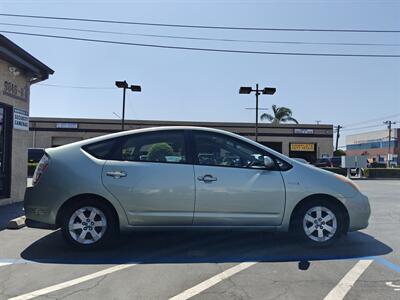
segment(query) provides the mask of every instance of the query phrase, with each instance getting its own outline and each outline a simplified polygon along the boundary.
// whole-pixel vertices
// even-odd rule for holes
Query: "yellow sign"
[[[290,151],[295,151],[310,152],[314,152],[315,150],[315,144],[290,144]]]

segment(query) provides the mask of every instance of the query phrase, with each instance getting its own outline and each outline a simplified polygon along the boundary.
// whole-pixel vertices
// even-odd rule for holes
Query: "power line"
[[[47,84],[40,83],[35,85],[51,87],[59,88],[63,88],[80,89],[97,90],[116,90],[115,88],[111,87],[103,87],[85,86],[75,86],[65,85]]]
[[[370,119],[367,120],[354,123],[351,123],[343,126],[346,128],[357,125],[366,124],[364,123],[369,123],[377,121],[380,121],[386,119],[393,118],[399,116],[400,116],[400,113],[399,113],[391,115],[387,116],[386,116]]]
[[[342,131],[353,131],[361,129],[373,128],[378,127],[384,126],[381,124],[378,125],[373,125],[361,127],[353,128],[343,128]]]
[[[150,37],[159,38],[176,39],[193,40],[210,41],[229,42],[250,43],[273,44],[283,44],[306,45],[327,45],[350,46],[382,46],[395,47],[400,46],[400,43],[359,43],[337,42],[315,42],[293,41],[283,41],[261,40],[238,39],[224,38],[218,38],[198,37],[190,36],[170,35],[148,34],[126,32],[114,31],[100,30],[88,29],[84,29],[67,27],[51,26],[47,26],[28,24],[20,24],[14,23],[0,22],[0,25],[33,28],[63,30],[77,32],[100,33],[121,35],[134,36]]]
[[[194,51],[215,52],[225,53],[248,54],[271,55],[303,56],[314,56],[337,57],[347,57],[390,58],[396,58],[400,57],[400,55],[396,54],[346,54],[336,53],[318,53],[296,52],[284,52],[262,51],[239,50],[231,49],[202,48],[196,47],[171,46],[167,45],[153,44],[136,43],[117,41],[84,38],[67,36],[55,35],[39,34],[23,32],[0,30],[0,32],[5,33],[21,35],[42,37],[80,41],[100,43],[113,44],[132,46],[147,47],[167,49],[184,50]]]
[[[66,17],[44,16],[35,15],[15,14],[11,14],[1,13],[0,16],[23,18],[45,19],[54,20],[73,21],[86,22],[105,23],[116,24],[135,25],[146,26],[169,27],[187,28],[206,29],[229,30],[263,31],[283,31],[306,32],[335,32],[358,33],[400,33],[400,30],[388,30],[354,29],[332,29],[310,28],[278,28],[256,27],[246,27],[224,26],[193,25],[185,24],[154,23],[144,22],[121,21],[113,20],[98,19],[78,18]]]

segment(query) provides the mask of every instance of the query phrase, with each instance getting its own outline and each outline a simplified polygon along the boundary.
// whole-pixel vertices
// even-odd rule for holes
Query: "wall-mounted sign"
[[[26,111],[15,108],[14,107],[14,111],[13,128],[15,129],[28,131],[29,129],[29,115]]]
[[[7,81],[4,81],[3,84],[3,95],[5,95],[19,100],[26,101],[27,101],[28,97],[28,88],[27,90],[26,86],[22,87],[17,85],[17,84]]]
[[[78,123],[56,123],[56,128],[72,129],[77,129],[78,127]]]
[[[309,152],[314,152],[315,150],[315,144],[290,144],[290,151],[294,151]]]
[[[295,128],[294,130],[294,134],[314,134],[314,130],[313,129],[309,129]]]

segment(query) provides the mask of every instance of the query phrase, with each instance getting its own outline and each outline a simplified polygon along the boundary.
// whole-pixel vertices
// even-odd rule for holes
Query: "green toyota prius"
[[[28,226],[36,228],[61,229],[65,238],[70,244],[83,248],[94,248],[105,244],[117,236],[120,231],[168,228],[248,228],[256,230],[292,231],[313,245],[330,245],[346,232],[367,228],[371,208],[368,199],[351,180],[346,178],[291,159],[249,139],[221,130],[197,127],[159,127],[115,133],[46,150],[35,171],[31,186],[27,187],[24,203]]]

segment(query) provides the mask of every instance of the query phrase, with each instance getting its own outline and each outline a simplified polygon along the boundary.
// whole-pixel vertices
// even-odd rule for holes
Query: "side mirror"
[[[271,170],[275,168],[275,163],[272,158],[268,156],[264,156],[264,165],[266,169]]]

